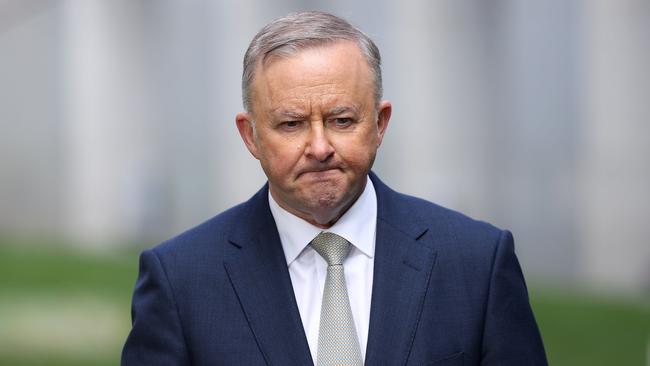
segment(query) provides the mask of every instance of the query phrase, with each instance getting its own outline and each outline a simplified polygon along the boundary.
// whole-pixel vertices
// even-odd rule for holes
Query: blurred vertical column
[[[491,210],[490,221],[513,230],[517,244],[517,252],[527,273],[558,281],[575,278],[577,257],[576,200],[576,141],[579,135],[578,117],[579,79],[576,74],[580,64],[579,22],[580,4],[574,0],[519,1],[503,0],[490,7],[495,28],[492,41],[494,47],[490,53],[495,69],[489,74],[491,107],[489,140],[492,145],[485,151],[491,156],[485,161],[489,166],[486,182],[486,199]]]
[[[46,237],[59,234],[62,219],[60,190],[62,179],[61,169],[60,98],[59,90],[61,79],[59,74],[61,47],[60,21],[55,3],[42,0],[16,0],[12,1],[0,1],[0,235],[8,235]]]
[[[210,17],[210,21],[206,31],[211,34],[208,50],[206,57],[211,66],[207,78],[210,101],[207,105],[208,109],[210,125],[208,129],[212,142],[206,149],[216,158],[211,168],[210,183],[214,195],[213,208],[215,214],[247,199],[262,186],[266,180],[257,160],[252,157],[241,140],[235,124],[235,115],[243,110],[241,91],[242,59],[249,43],[258,30],[266,23],[286,10],[286,1],[262,2],[255,0],[242,0],[240,1],[227,1],[211,2],[206,10]]]
[[[580,214],[583,259],[581,265],[582,275],[592,283],[631,290],[650,290],[650,71],[650,2],[643,0],[630,0],[616,1],[585,1],[585,29],[586,39],[584,101],[584,140],[581,151],[583,164],[580,170],[582,207]]]
[[[214,146],[220,144],[221,136],[214,133],[210,105],[215,102],[211,84],[212,71],[221,67],[218,62],[213,64],[210,56],[214,35],[211,31],[212,15],[210,11],[211,1],[197,0],[193,1],[169,1],[141,2],[147,14],[152,20],[145,31],[147,42],[151,48],[148,59],[152,74],[151,85],[157,102],[154,107],[155,123],[151,128],[160,130],[161,143],[157,165],[159,169],[160,193],[158,197],[149,197],[165,204],[156,205],[154,200],[148,200],[148,205],[166,213],[151,221],[148,230],[151,235],[159,240],[176,234],[203,221],[214,214],[216,210],[214,201],[218,195],[218,189],[214,185],[214,175],[218,173],[215,168],[220,158],[212,152]],[[155,227],[155,221],[165,225]]]
[[[481,40],[482,25],[480,7],[475,0],[427,2],[423,1],[386,3],[384,11],[389,14],[383,36],[385,46],[383,50],[385,96],[393,102],[394,108],[392,121],[382,147],[376,168],[394,188],[468,212],[480,208],[483,187],[480,183],[483,173],[481,166],[482,158],[485,154],[482,136],[486,123],[483,117],[485,110],[483,60],[484,50]]]
[[[63,126],[66,214],[66,231],[69,236],[87,245],[118,242],[131,239],[138,230],[145,206],[143,193],[153,188],[147,186],[149,173],[147,161],[156,153],[150,149],[152,136],[147,126],[151,119],[146,80],[146,66],[143,61],[143,46],[139,28],[140,24],[138,2],[90,0],[66,0],[61,5],[63,29],[63,68],[62,72],[63,112]]]

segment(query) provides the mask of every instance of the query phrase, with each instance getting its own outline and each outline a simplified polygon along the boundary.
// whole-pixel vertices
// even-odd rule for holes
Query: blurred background
[[[513,231],[535,311],[552,365],[650,365],[650,25],[649,0],[452,0],[376,1],[254,0],[222,1],[72,0],[0,0],[0,365],[118,365],[119,353],[130,326],[130,297],[137,274],[138,252],[197,224],[252,195],[265,181],[262,171],[240,141],[233,116],[242,109],[240,94],[241,59],[251,38],[266,22],[292,11],[323,9],[344,17],[370,35],[382,50],[385,97],[394,103],[393,117],[374,169],[387,184],[400,191],[425,198]]]

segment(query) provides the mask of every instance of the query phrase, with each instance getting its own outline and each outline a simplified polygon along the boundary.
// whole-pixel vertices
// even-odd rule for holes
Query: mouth
[[[328,177],[339,173],[341,169],[334,167],[326,167],[324,168],[320,168],[310,169],[303,171],[299,174],[299,176],[310,177],[317,179],[327,178]]]

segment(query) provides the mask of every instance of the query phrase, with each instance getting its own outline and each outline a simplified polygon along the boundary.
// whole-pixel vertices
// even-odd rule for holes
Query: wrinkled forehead
[[[374,104],[374,81],[370,67],[357,46],[353,43],[339,42],[302,49],[292,53],[277,53],[257,65],[256,75],[252,82],[251,95],[252,109],[256,109],[258,113],[266,113],[279,109],[290,109],[303,114],[309,114],[308,111],[344,107],[351,109],[361,109]]]

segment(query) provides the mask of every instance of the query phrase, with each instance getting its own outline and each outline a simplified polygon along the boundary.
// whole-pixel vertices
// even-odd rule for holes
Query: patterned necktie
[[[312,241],[311,246],[324,258],[328,265],[322,302],[318,343],[317,360],[317,366],[363,366],[358,338],[356,332],[347,291],[344,272],[343,263],[350,250],[350,244],[343,238],[335,234],[327,232],[322,232]]]

